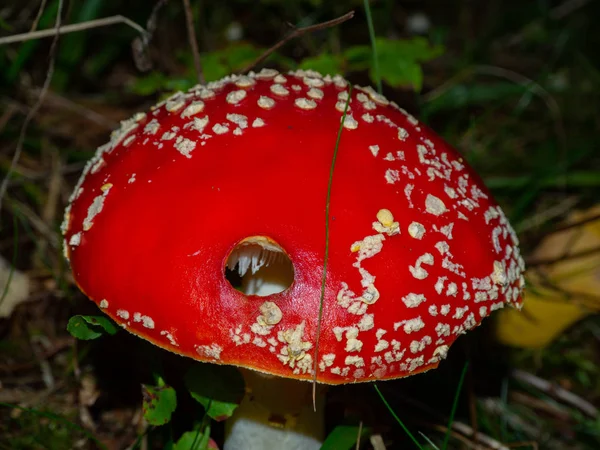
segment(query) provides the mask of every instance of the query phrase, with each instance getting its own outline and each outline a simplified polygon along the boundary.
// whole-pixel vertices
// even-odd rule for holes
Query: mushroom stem
[[[321,385],[317,386],[316,401],[317,410],[313,412],[312,399],[312,384],[263,374],[248,370],[242,369],[247,388],[246,396],[226,425],[226,434],[224,450],[256,450],[275,449],[298,450],[318,450],[324,438],[324,410],[325,388]]]

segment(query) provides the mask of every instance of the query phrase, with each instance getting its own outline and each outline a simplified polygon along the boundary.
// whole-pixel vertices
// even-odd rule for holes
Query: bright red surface
[[[274,80],[261,81],[246,90],[248,95],[237,106],[226,103],[225,94],[238,88],[230,83],[219,89],[215,98],[206,100],[204,111],[194,116],[210,118],[204,132],[213,136],[203,141],[198,131],[182,127],[192,119],[179,117],[182,110],[169,114],[163,105],[138,124],[135,140],[124,147],[124,140],[102,155],[106,163],[96,174],[88,173],[82,183],[83,191],[73,203],[66,239],[81,231],[81,243],[68,251],[75,278],[84,292],[97,303],[107,300],[105,312],[132,332],[170,350],[197,359],[244,366],[279,375],[311,379],[311,371],[298,370],[298,362],[286,365],[276,356],[288,345],[278,338],[278,333],[305,324],[302,341],[314,344],[303,358],[313,358],[325,245],[325,205],[330,166],[342,114],[334,108],[341,89],[328,82],[322,89],[325,94],[314,110],[306,111],[294,106],[294,98],[306,97],[307,86],[298,78],[286,74],[289,95],[282,99],[269,91]],[[461,332],[475,324],[459,328],[471,312],[477,324],[481,321],[480,307],[508,301],[502,291],[519,285],[518,254],[507,227],[496,218],[487,223],[483,215],[495,202],[481,198],[473,211],[457,206],[444,190],[445,185],[458,190],[458,177],[467,174],[469,192],[473,184],[489,195],[471,168],[452,170],[447,180],[430,180],[415,148],[429,138],[440,162],[443,152],[451,162],[460,156],[423,125],[412,125],[405,114],[390,106],[379,106],[373,111],[366,111],[353,90],[350,112],[359,123],[356,129],[343,129],[333,180],[328,271],[319,355],[335,354],[333,364],[318,372],[318,381],[333,383],[401,377],[437,366],[436,348],[451,344]],[[289,254],[295,270],[295,281],[289,289],[270,298],[246,296],[234,290],[224,278],[225,259],[239,240],[252,235],[269,236]],[[346,332],[338,342],[333,327],[355,327],[364,315],[351,314],[335,300],[344,281],[358,296],[362,293],[360,272],[354,266],[357,254],[350,251],[351,244],[377,233],[372,227],[379,209],[388,208],[400,225],[401,234],[385,237],[381,251],[361,264],[373,276],[381,298],[367,308],[366,314],[373,314],[374,328],[358,332],[362,351],[346,351]],[[476,302],[472,279],[488,277],[494,270],[493,261],[506,261],[509,285],[501,288],[499,299]],[[267,337],[250,331],[265,300],[276,302],[284,316]],[[234,135],[235,124],[227,134],[217,135],[210,129],[215,123],[227,124],[226,113],[247,115],[249,125],[240,136]],[[173,125],[181,129],[176,133],[198,143],[188,159],[172,147],[176,140],[160,139]],[[107,182],[112,185],[90,229],[82,232],[82,224],[94,199]],[[462,265],[466,278],[442,268],[443,257],[434,245],[442,240],[449,244],[452,261]],[[435,258],[433,266],[423,265],[429,274],[424,280],[416,279],[408,269],[426,252]],[[409,132],[408,138],[401,142],[396,128],[377,120],[370,124],[360,117],[365,113],[382,114]],[[424,211],[428,193],[442,199],[449,210],[440,216]],[[435,284],[442,275],[459,286],[456,296],[436,293]],[[420,317],[426,327],[408,334],[398,322]],[[424,294],[427,300],[415,308],[407,308],[402,298],[411,293]],[[427,229],[422,239],[411,238],[407,227],[415,220]],[[274,98],[276,105],[268,111],[256,105],[259,94]],[[432,304],[451,305],[449,314],[432,316],[428,309]],[[157,118],[161,127],[155,135],[144,133],[144,127],[151,118]],[[237,345],[232,338],[237,328],[251,336],[250,342]],[[377,330],[386,330],[381,338],[391,343],[387,349],[376,352]],[[135,312],[152,319],[154,328],[147,328],[132,318]],[[221,348],[217,360],[198,348],[215,344]],[[384,177],[387,169],[399,170],[400,180],[390,185]],[[500,225],[500,253],[492,245],[492,230]],[[388,152],[404,151],[405,161],[383,159]],[[453,223],[452,240],[434,229]],[[435,328],[441,322],[455,331],[440,337]],[[393,339],[400,343],[399,351],[385,358]],[[364,365],[346,363],[347,356],[362,356]],[[453,318],[456,308],[470,307],[462,318]],[[257,116],[266,122],[262,128],[250,126]],[[407,184],[415,185],[409,202],[404,191]],[[129,312],[129,321],[116,316],[118,309]],[[381,148],[376,158],[368,148],[376,144]],[[414,180],[401,171],[404,165],[414,174]],[[464,301],[462,283],[466,282],[469,299]],[[424,348],[415,350],[415,343],[425,339]],[[262,338],[266,346],[254,345],[255,338]],[[293,83],[302,87],[298,92],[290,88]],[[171,343],[165,333],[170,333],[177,346]],[[457,217],[460,210],[469,221]],[[278,345],[266,343],[272,337]],[[338,366],[340,374],[330,371]]]

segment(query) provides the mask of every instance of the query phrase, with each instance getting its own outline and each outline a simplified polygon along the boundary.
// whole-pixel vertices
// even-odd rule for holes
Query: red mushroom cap
[[[242,366],[285,377],[312,380],[325,246],[325,203],[330,167],[349,87],[345,79],[302,70],[284,75],[265,68],[261,73],[226,78],[176,95],[123,123],[87,166],[66,210],[64,227],[65,249],[78,285],[102,310],[129,331],[171,351],[203,361]],[[520,307],[524,265],[514,231],[482,182],[455,150],[405,111],[368,88],[355,87],[343,126],[331,192],[329,255],[316,380],[333,384],[402,377],[435,368],[459,335],[478,325],[485,316],[507,304]],[[289,258],[293,267],[293,284],[281,292],[265,296],[247,295],[233,288],[225,276],[225,263],[239,243],[259,245]]]

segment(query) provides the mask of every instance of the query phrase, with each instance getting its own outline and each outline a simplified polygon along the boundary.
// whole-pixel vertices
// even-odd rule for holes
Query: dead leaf
[[[528,287],[522,311],[504,310],[498,317],[497,336],[500,342],[512,346],[528,348],[540,348],[546,346],[566,329],[583,318],[600,310],[600,251],[594,251],[600,248],[600,218],[592,221],[551,234],[544,239],[532,255],[533,266],[527,272]],[[588,210],[572,212],[565,224],[573,224],[600,215],[600,204]]]

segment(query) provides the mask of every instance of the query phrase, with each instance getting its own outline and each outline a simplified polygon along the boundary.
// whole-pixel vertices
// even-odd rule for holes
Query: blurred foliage
[[[519,231],[524,253],[530,258],[551,229],[568,217],[574,204],[583,210],[596,205],[600,196],[600,154],[597,150],[600,96],[600,36],[595,18],[600,16],[600,2],[492,0],[466,3],[458,0],[417,2],[380,0],[371,2],[384,94],[420,117],[456,146],[484,179]],[[11,255],[13,215],[18,215],[19,237],[18,267],[34,274],[42,287],[35,295],[59,305],[66,304],[73,317],[67,328],[77,337],[93,339],[115,327],[92,316],[68,279],[60,251],[49,236],[57,236],[65,200],[82,164],[120,121],[172,91],[185,90],[196,83],[181,2],[167,2],[159,11],[149,48],[152,70],[140,73],[132,61],[131,43],[138,33],[126,24],[87,30],[60,37],[51,94],[27,132],[22,160],[14,176],[2,215],[3,255]],[[261,64],[285,70],[300,68],[343,74],[358,84],[374,83],[372,53],[361,0],[326,2],[322,0],[235,0],[228,2],[192,2],[205,76],[209,81],[243,69],[290,30],[287,21],[299,27],[313,25],[356,8],[356,18],[338,27],[316,32],[291,41]],[[500,396],[493,380],[476,379],[470,393],[484,383],[476,415],[479,430],[503,442],[538,440],[542,448],[597,450],[600,445],[600,423],[539,393],[528,392],[528,400],[512,398],[513,385],[499,401],[505,407],[500,414],[486,406],[486,395]],[[567,314],[539,307],[554,322],[542,341],[556,337],[546,348],[512,350],[510,363],[554,382],[593,402],[600,402],[600,325],[597,314],[558,332],[556,316],[566,320]],[[26,112],[46,74],[51,38],[0,47],[0,169],[5,173]],[[174,405],[171,391],[180,401],[175,418],[190,394],[204,419],[190,421],[165,441],[175,449],[210,447],[210,433],[219,426],[209,418],[221,419],[232,413],[243,390],[243,381],[233,377],[202,373],[187,380],[187,385],[164,389],[150,384],[151,393],[167,392],[163,420]],[[10,437],[10,448],[73,448],[83,434],[51,415],[41,416],[3,407],[0,423],[0,437]],[[31,337],[60,338],[68,316],[61,311],[32,325],[31,313],[18,312],[0,341],[0,361],[39,360],[31,351]],[[74,23],[121,14],[145,27],[156,2],[85,0],[65,3],[63,23]],[[0,9],[0,35],[29,31],[39,3],[5,0]],[[396,445],[404,438],[387,416],[368,416],[364,424],[381,427]],[[334,423],[328,441],[347,446],[359,430]],[[51,215],[46,210],[53,197],[48,193],[55,163],[60,170],[62,187]],[[52,28],[59,0],[48,0],[38,22],[39,29]],[[79,359],[89,365],[103,340],[80,344]],[[408,31],[410,20],[422,12],[431,25],[418,37]],[[53,372],[63,384],[77,389],[70,367]],[[543,281],[529,276],[530,299],[544,294]],[[494,368],[500,355],[493,351],[477,369]],[[22,388],[18,381],[2,378],[4,391]],[[55,405],[62,415],[75,419],[79,410]],[[534,299],[519,320],[537,316]],[[379,400],[371,397],[359,406],[370,413]],[[402,416],[412,428],[421,427],[410,412]],[[38,377],[26,388],[45,394]],[[507,331],[513,340],[526,337],[514,329]],[[443,379],[427,386],[421,395],[426,396],[432,385],[448,383]],[[401,415],[407,408],[397,401],[393,406]],[[428,436],[437,444],[443,439],[433,432]],[[432,408],[447,411],[448,405],[435,403]],[[560,307],[573,311],[576,306],[563,302]],[[131,374],[140,384],[149,381]],[[111,339],[122,341],[124,332]],[[566,417],[552,413],[567,410]],[[171,426],[159,426],[159,434]],[[97,410],[110,408],[102,402]],[[560,302],[576,297],[565,295]]]

